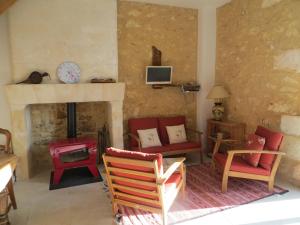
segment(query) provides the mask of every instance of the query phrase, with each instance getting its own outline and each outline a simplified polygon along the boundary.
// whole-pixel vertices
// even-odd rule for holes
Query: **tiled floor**
[[[12,225],[107,225],[114,224],[111,211],[110,202],[102,188],[102,183],[97,183],[51,191],[48,190],[49,180],[49,170],[41,173],[29,181],[18,181],[15,185],[15,189],[18,206],[18,210],[11,210],[10,217]],[[180,224],[223,225],[267,225],[290,224],[300,224],[300,213],[299,209],[300,203],[300,189],[287,184],[283,182],[279,182],[282,187],[288,188],[291,191],[281,196],[277,195],[248,204],[203,217],[192,221],[188,221]]]

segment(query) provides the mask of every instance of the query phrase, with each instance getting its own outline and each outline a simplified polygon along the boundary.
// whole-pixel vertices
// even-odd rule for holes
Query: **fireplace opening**
[[[49,170],[53,165],[52,158],[49,152],[49,143],[50,143],[60,140],[65,140],[64,144],[71,145],[76,143],[76,149],[68,153],[64,153],[60,155],[60,161],[63,163],[71,163],[77,161],[85,161],[88,157],[88,153],[86,147],[80,147],[79,144],[80,139],[85,138],[93,139],[95,144],[99,146],[98,139],[99,133],[109,122],[109,104],[106,102],[86,102],[72,103],[68,103],[40,104],[30,105],[31,129],[31,134],[32,170],[34,174],[41,170]],[[100,153],[96,152],[97,156],[96,157],[99,161]]]

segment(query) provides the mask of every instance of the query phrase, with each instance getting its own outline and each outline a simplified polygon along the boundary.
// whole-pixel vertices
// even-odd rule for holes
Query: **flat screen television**
[[[172,66],[147,66],[146,69],[146,84],[171,84],[172,82]]]

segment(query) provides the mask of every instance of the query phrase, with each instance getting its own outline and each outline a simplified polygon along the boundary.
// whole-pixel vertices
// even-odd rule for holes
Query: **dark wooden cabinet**
[[[212,119],[208,119],[207,122],[207,152],[208,156],[212,156],[213,149],[217,135],[217,133],[222,133],[223,135],[223,139],[226,140],[232,140],[232,142],[229,141],[225,142],[227,146],[223,146],[224,148],[228,147],[232,147],[232,145],[237,145],[243,143],[245,138],[245,133],[246,125],[247,124],[230,121],[217,121]]]

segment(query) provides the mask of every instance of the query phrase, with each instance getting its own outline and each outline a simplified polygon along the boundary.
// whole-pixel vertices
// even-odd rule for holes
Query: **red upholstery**
[[[158,130],[158,119],[156,118],[136,118],[132,119],[129,119],[128,122],[129,132],[133,134],[138,136],[137,131],[137,130],[141,130],[153,128],[157,128]],[[135,139],[131,138],[130,139],[130,148],[137,147],[138,145],[137,141]]]
[[[270,175],[270,171],[261,167],[254,167],[250,165],[244,160],[241,157],[237,157],[237,156],[233,158],[232,163],[230,169],[230,171],[234,171],[239,172],[248,173],[260,175],[269,176]],[[217,153],[214,156],[214,157],[218,164],[219,165],[224,169],[226,162],[227,158],[227,154]]]
[[[201,144],[196,142],[186,142],[182,143],[179,143],[166,145],[165,147],[168,148],[169,151],[177,150],[186,149],[190,149],[199,148],[199,149],[201,148]]]
[[[249,134],[248,137],[246,144],[246,149],[253,150],[263,150],[265,143],[265,138],[259,136],[254,134]],[[252,166],[257,167],[261,156],[261,154],[254,154],[248,153],[250,154],[245,154],[244,157],[245,161],[247,162]]]
[[[163,146],[158,146],[146,148],[142,148],[142,152],[149,153],[161,153],[166,152],[179,150],[186,149],[193,149],[197,148],[199,149],[201,148],[201,144],[196,142],[183,142],[185,143],[170,144]],[[137,147],[131,149],[134,151],[139,151],[139,148]]]
[[[161,169],[162,167],[162,155],[158,153],[156,154],[151,154],[140,152],[123,150],[110,147],[112,148],[106,148],[106,153],[108,156],[112,156],[116,157],[132,159],[136,159],[148,161],[152,161],[157,160],[158,164],[158,168]],[[136,171],[149,172],[153,172],[153,170],[148,171],[150,170],[148,168],[144,168],[140,166],[124,165],[126,164],[118,163],[114,163],[115,166],[121,168],[127,169],[131,169]],[[132,176],[130,175],[126,174],[129,176]]]
[[[169,149],[164,146],[156,146],[154,147],[142,148],[142,152],[147,153],[160,153],[168,151]],[[137,147],[133,147],[132,150],[135,151],[139,151],[141,150]]]
[[[255,134],[265,138],[266,139],[266,143],[265,144],[264,149],[274,151],[278,151],[283,138],[283,134],[279,132],[272,131],[268,129],[261,126],[258,126],[256,130]],[[270,170],[272,166],[275,157],[274,155],[266,154],[262,154],[260,158],[259,165],[260,166],[268,170]]]
[[[161,141],[163,145],[169,144],[169,140],[166,128],[166,126],[172,126],[184,124],[185,126],[185,117],[183,116],[176,116],[178,117],[174,117],[158,118],[159,134],[160,132]]]

